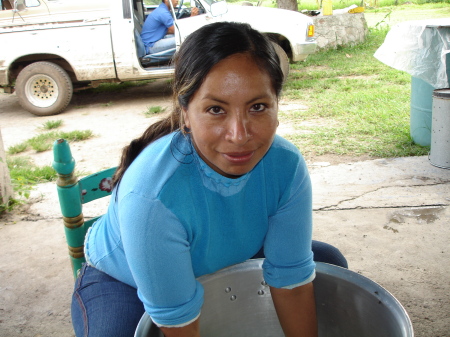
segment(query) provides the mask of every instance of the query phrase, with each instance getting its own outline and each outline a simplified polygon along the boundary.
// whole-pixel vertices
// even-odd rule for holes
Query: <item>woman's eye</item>
[[[207,111],[210,113],[215,115],[224,113],[223,109],[219,107],[215,106],[210,108]]]
[[[259,104],[254,104],[251,108],[250,110],[253,112],[261,112],[265,110],[266,109],[266,105],[261,103],[257,103]]]

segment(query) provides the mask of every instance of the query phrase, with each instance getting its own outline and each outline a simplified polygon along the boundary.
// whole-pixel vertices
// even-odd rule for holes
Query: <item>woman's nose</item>
[[[251,138],[250,129],[250,124],[247,118],[242,116],[238,116],[231,119],[228,124],[228,129],[226,135],[226,139],[231,142],[237,145],[242,145],[246,143]]]

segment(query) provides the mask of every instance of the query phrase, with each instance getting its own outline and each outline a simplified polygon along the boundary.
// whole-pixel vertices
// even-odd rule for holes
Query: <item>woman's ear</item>
[[[190,128],[190,124],[189,120],[188,111],[186,108],[182,107],[182,111],[184,124],[187,128]]]

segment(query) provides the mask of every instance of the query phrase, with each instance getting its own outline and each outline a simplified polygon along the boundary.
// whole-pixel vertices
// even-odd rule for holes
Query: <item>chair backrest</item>
[[[72,156],[69,144],[65,139],[59,139],[54,142],[53,148],[54,160],[52,165],[58,175],[57,184],[58,197],[64,224],[65,234],[74,275],[76,277],[80,268],[85,261],[84,252],[84,240],[88,229],[95,221],[98,217],[85,221],[82,208],[84,204],[110,195],[112,187],[112,177],[116,169],[115,167],[98,172],[79,179],[75,175],[75,161]]]

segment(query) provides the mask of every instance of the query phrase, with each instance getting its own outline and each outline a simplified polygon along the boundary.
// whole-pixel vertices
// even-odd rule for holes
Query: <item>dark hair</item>
[[[186,38],[174,58],[175,71],[173,81],[173,102],[174,106],[171,115],[149,126],[142,136],[134,140],[127,146],[123,150],[120,164],[114,176],[113,181],[114,186],[118,184],[127,168],[143,149],[152,142],[174,131],[180,129],[182,133],[184,124],[182,109],[187,108],[192,97],[202,84],[212,67],[229,56],[240,53],[250,55],[258,66],[270,76],[273,88],[278,98],[283,84],[283,74],[278,56],[270,40],[247,24],[227,22],[218,22],[200,28]]]

